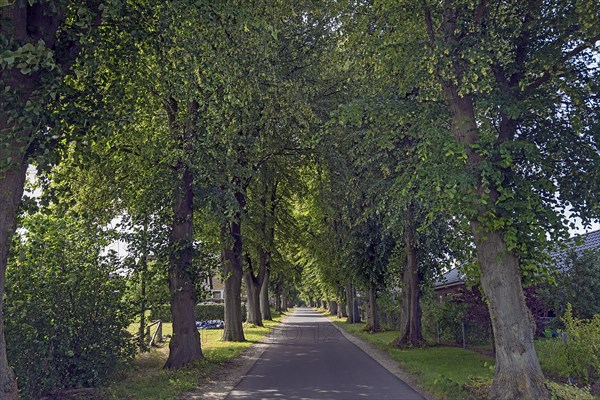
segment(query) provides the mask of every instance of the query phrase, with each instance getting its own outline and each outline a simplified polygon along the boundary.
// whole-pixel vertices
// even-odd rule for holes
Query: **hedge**
[[[196,306],[196,321],[217,320],[224,320],[224,304],[200,304]],[[159,319],[163,322],[172,322],[172,318],[169,305],[154,306],[151,311],[151,318],[154,320]],[[246,319],[246,308],[244,303],[242,303],[242,317],[244,322]]]

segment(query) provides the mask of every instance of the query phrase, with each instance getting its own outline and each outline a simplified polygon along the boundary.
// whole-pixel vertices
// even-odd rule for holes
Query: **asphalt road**
[[[345,400],[360,399],[386,399],[423,400],[423,397],[405,383],[389,372],[369,356],[345,338],[325,317],[310,309],[300,308],[294,311],[285,324],[280,325],[269,337],[269,346],[247,374],[228,396],[227,400],[248,399],[341,399]]]

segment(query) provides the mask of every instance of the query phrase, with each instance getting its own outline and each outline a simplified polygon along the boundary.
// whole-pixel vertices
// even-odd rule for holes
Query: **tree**
[[[11,240],[16,228],[17,212],[23,191],[27,166],[31,159],[40,159],[56,142],[48,132],[47,127],[52,124],[51,106],[58,97],[63,77],[69,73],[85,41],[86,34],[101,21],[100,2],[91,0],[76,6],[67,2],[0,2],[0,89],[3,93],[0,103],[0,192],[3,206],[0,210],[0,298],[4,297],[6,268]],[[0,397],[10,400],[18,397],[14,375],[7,364],[2,311],[0,306]]]
[[[482,288],[489,302],[496,347],[496,366],[493,384],[489,396],[494,399],[549,398],[544,379],[533,345],[533,325],[524,300],[521,280],[534,274],[545,247],[547,232],[555,239],[566,233],[565,222],[559,211],[570,204],[577,215],[587,220],[598,217],[598,142],[593,133],[597,128],[597,70],[593,61],[598,39],[598,15],[588,3],[568,4],[559,2],[531,3],[508,2],[494,7],[486,2],[471,3],[451,0],[440,3],[427,2],[379,3],[375,7],[364,6],[372,12],[367,27],[380,41],[375,47],[386,56],[379,56],[378,73],[389,77],[394,73],[396,86],[406,93],[416,93],[418,100],[443,102],[447,108],[451,125],[446,141],[450,147],[446,157],[464,159],[463,165],[439,190],[455,192],[455,200],[446,202],[465,209],[475,241]],[[555,147],[556,139],[561,141],[561,151]]]

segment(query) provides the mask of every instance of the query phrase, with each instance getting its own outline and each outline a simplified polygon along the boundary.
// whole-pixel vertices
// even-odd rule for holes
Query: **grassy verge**
[[[168,343],[163,344],[161,348],[154,348],[148,353],[140,354],[136,359],[132,368],[117,381],[108,387],[103,389],[103,397],[112,400],[155,400],[172,399],[182,393],[193,389],[205,381],[212,371],[227,361],[236,357],[252,344],[258,342],[280,322],[283,314],[273,312],[273,321],[264,321],[265,327],[258,327],[244,324],[244,331],[247,342],[224,342],[220,341],[223,330],[208,330],[200,331],[202,348],[205,358],[191,366],[177,371],[164,370],[162,368],[168,356]],[[171,324],[165,323],[163,327],[163,335],[169,335],[173,332]]]
[[[389,345],[392,341],[398,337],[399,331],[391,331],[372,334],[364,331],[362,324],[348,325],[344,319],[328,316],[330,320],[347,331],[388,352],[392,358],[398,362],[401,368],[413,376],[418,385],[430,393],[437,399],[468,399],[477,400],[485,398],[493,377],[494,365],[494,358],[460,348],[453,347],[437,346],[407,350],[395,348]],[[595,400],[589,391],[571,386],[549,381],[549,386],[553,393],[556,400]],[[542,350],[539,355],[542,366],[556,372],[561,371],[564,365],[561,360],[556,360],[557,353],[553,353],[556,343],[543,341],[543,343],[536,343],[536,347]]]

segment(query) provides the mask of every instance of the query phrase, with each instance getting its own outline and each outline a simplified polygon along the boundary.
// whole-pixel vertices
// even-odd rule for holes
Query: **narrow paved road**
[[[388,399],[423,400],[422,396],[384,368],[343,336],[325,317],[310,309],[301,308],[295,310],[288,320],[272,333],[269,339],[269,346],[249,372],[227,397],[228,400],[247,399],[341,399],[345,400],[360,399]]]

